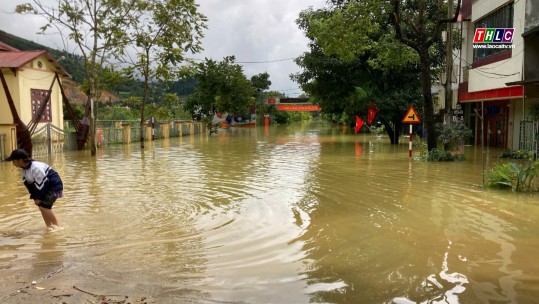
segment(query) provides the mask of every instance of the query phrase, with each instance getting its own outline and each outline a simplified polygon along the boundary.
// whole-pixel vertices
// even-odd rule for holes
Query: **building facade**
[[[467,124],[474,130],[475,144],[511,150],[537,150],[538,129],[537,118],[532,115],[532,107],[539,102],[538,87],[539,77],[539,35],[537,30],[539,10],[539,0],[510,1],[506,0],[463,0],[460,22],[454,24],[454,32],[460,32],[462,44],[455,63],[459,67],[457,101],[464,110]]]

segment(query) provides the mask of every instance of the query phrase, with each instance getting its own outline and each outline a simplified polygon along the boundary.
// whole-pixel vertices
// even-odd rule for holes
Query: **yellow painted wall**
[[[0,160],[1,161],[11,154],[12,151],[17,148],[16,137],[16,125],[6,125],[0,124],[0,155],[2,156]]]
[[[7,100],[6,94],[4,91],[3,86],[0,86],[0,124],[12,124],[13,120],[9,106]],[[12,97],[15,101],[19,100],[19,85],[14,76],[12,71],[8,69],[1,69]],[[15,106],[20,113],[20,110],[17,102],[15,102]]]
[[[16,76],[10,69],[2,69],[12,97],[19,116],[24,123],[28,125],[32,119],[31,104],[31,89],[48,90],[54,78],[54,72],[55,68],[48,60],[47,56],[40,56],[17,71]],[[63,129],[63,111],[61,93],[58,83],[56,81],[51,94],[51,123],[58,128]],[[3,87],[0,86],[0,125],[9,125],[13,123],[13,119]],[[4,128],[0,128],[0,134],[5,134]],[[36,128],[40,128],[45,123],[40,123]]]

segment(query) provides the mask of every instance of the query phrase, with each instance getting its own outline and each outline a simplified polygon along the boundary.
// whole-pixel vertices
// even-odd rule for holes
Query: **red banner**
[[[279,104],[277,107],[279,111],[311,111],[309,112],[316,111],[320,111],[320,107],[317,105],[295,105]]]
[[[371,100],[368,110],[368,118],[367,122],[370,126],[371,125],[378,112],[379,109],[375,107],[372,101]]]
[[[364,122],[360,117],[356,115],[356,120],[355,133],[358,133],[361,128],[364,124]]]

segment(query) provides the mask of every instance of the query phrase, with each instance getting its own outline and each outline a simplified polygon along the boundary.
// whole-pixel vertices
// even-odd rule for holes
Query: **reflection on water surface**
[[[135,290],[141,294],[150,294],[162,303],[188,301],[198,303],[539,303],[539,267],[535,260],[539,247],[538,226],[539,206],[537,196],[482,190],[482,161],[495,162],[496,150],[483,154],[472,147],[466,147],[467,161],[446,163],[427,163],[409,159],[407,142],[395,147],[386,140],[313,125],[294,127],[273,127],[269,129],[233,129],[215,136],[196,136],[149,143],[144,152],[136,145],[106,147],[94,159],[86,152],[69,152],[44,159],[59,171],[66,183],[65,196],[54,209],[67,229],[53,234],[44,233],[41,218],[29,200],[15,168],[9,163],[0,163],[0,270],[17,272],[26,277],[67,267],[81,276],[73,279],[84,282],[101,281],[115,287],[114,294]]]

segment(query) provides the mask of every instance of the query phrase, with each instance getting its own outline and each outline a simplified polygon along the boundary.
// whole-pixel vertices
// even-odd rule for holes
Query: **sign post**
[[[416,123],[421,123],[421,120],[419,116],[413,107],[412,105],[408,110],[404,117],[402,121],[404,123],[408,123],[410,124],[409,131],[409,156],[411,159],[412,155],[412,140],[413,130],[412,125]]]
[[[155,139],[155,117],[152,117],[151,120],[151,141],[154,141]]]

